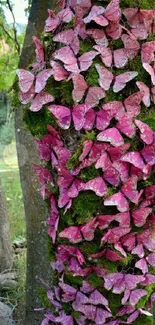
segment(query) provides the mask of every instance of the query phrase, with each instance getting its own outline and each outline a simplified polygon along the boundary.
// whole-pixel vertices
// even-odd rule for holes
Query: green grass
[[[12,240],[16,239],[20,237],[25,237],[25,222],[24,211],[22,193],[20,185],[19,175],[19,171],[17,170],[13,170],[11,171],[1,172],[0,175],[3,190],[6,199],[9,216],[10,223],[11,237]]]
[[[6,199],[9,217],[10,222],[11,238],[13,240],[14,240],[21,237],[25,237],[25,220],[24,213],[23,200],[20,182],[18,167],[15,141],[13,141],[13,142],[5,147],[3,151],[2,157],[0,160],[0,177],[2,185],[2,188]]]
[[[19,173],[17,160],[16,147],[15,142],[13,142],[9,145],[5,146],[1,152],[0,165],[0,178],[2,187],[5,197],[7,205],[8,212],[10,224],[11,241],[26,237],[26,231],[24,211],[22,191],[21,189]],[[22,249],[20,253],[14,256],[14,263],[13,268],[17,274],[17,286],[3,293],[4,298],[4,302],[13,307],[14,313],[14,319],[16,319],[19,325],[23,325],[25,306],[25,292],[26,270],[26,249]]]

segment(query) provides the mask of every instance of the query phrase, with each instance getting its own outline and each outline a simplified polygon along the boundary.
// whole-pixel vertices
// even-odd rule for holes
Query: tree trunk
[[[19,165],[21,183],[23,194],[27,228],[27,269],[26,292],[26,313],[25,324],[30,325],[37,325],[41,322],[42,315],[37,313],[32,309],[42,306],[40,294],[41,280],[42,278],[45,282],[49,282],[49,263],[47,255],[48,250],[47,245],[46,222],[47,212],[46,204],[41,200],[39,192],[32,167],[33,163],[39,164],[39,160],[37,155],[33,136],[31,134],[27,129],[23,121],[24,113],[23,109],[20,105],[16,110],[15,115],[15,126],[16,132],[17,150]],[[42,1],[36,0],[32,1],[32,5],[25,37],[24,44],[19,63],[19,68],[25,68],[33,61],[35,52],[34,51],[34,47],[32,41],[32,36],[35,35],[39,36],[43,29],[44,23],[47,16],[47,9],[55,6],[51,1],[46,0]]]
[[[8,214],[7,210],[6,203],[1,186],[1,182],[0,185],[0,272],[7,270],[12,267],[13,260],[13,256],[12,245],[10,238],[10,232],[9,225]]]

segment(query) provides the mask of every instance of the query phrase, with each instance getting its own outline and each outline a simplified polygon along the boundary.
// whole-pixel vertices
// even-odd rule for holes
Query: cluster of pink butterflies
[[[60,0],[61,11],[56,15],[52,10],[48,10],[49,16],[45,23],[45,32],[53,34],[53,41],[55,48],[47,63],[43,45],[37,37],[32,37],[36,47],[36,61],[32,66],[31,72],[21,69],[17,70],[20,91],[19,96],[21,103],[30,105],[30,110],[34,112],[41,110],[43,106],[48,104],[48,109],[54,117],[59,128],[63,130],[72,130],[79,135],[87,131],[93,130],[97,140],[87,140],[80,142],[81,148],[76,164],[71,170],[67,167],[73,152],[67,148],[57,130],[47,124],[48,133],[36,142],[40,159],[51,163],[52,171],[47,168],[35,165],[33,166],[41,187],[41,194],[43,199],[49,199],[50,205],[50,211],[47,221],[48,233],[56,247],[56,261],[51,263],[52,269],[57,272],[59,282],[57,286],[48,291],[47,295],[56,312],[46,311],[42,325],[56,324],[67,325],[109,325],[132,324],[138,317],[152,316],[149,312],[137,307],[141,299],[148,297],[146,307],[150,308],[155,299],[155,294],[148,296],[147,286],[155,284],[155,276],[150,272],[155,265],[155,217],[153,213],[153,207],[155,203],[155,185],[145,187],[139,186],[155,172],[155,132],[137,117],[140,113],[142,103],[148,109],[155,100],[155,41],[147,41],[148,36],[155,34],[155,10],[143,10],[135,8],[129,8],[122,11],[119,6],[119,0],[112,0],[106,8],[99,5],[92,5],[90,0]],[[119,211],[114,214],[101,214],[98,209],[86,224],[75,225],[59,230],[61,225],[60,208],[65,212],[73,207],[72,204],[82,191],[92,191],[98,196],[103,198],[103,207],[113,206]],[[136,81],[137,91],[121,101],[116,101],[105,102],[106,94],[111,88],[114,93],[121,93],[128,83],[139,75],[136,71],[117,73],[117,69],[121,69],[127,66],[137,55],[141,60],[141,66],[145,71],[149,81],[147,85],[141,81]],[[47,84],[50,80],[58,82],[64,81],[72,84],[72,91],[73,107],[61,106],[61,98],[55,97],[47,91]],[[106,266],[106,261],[125,265],[129,254],[132,258],[133,271],[136,274],[130,274],[127,267],[117,273],[111,273]],[[115,295],[121,295],[121,306],[114,316],[110,303],[103,295],[103,290],[111,291]],[[82,243],[95,241],[99,233],[100,243],[97,251],[86,256],[82,251]],[[81,171],[91,166],[95,167],[99,176],[86,182],[81,179]],[[82,286],[74,287],[66,283],[66,273],[82,278]],[[93,273],[103,281],[103,286],[95,288],[87,281],[87,277]],[[90,86],[87,73],[92,66],[96,71],[98,85]],[[87,52],[81,53],[80,42],[85,40],[92,44],[92,49]],[[135,137],[140,150],[131,150],[129,141]],[[122,48],[113,50],[113,45],[116,40],[121,40]],[[64,311],[64,305],[69,303],[72,311],[69,315]],[[97,266],[100,260],[105,261],[105,268]],[[113,186],[114,194],[109,196],[109,187]],[[58,187],[58,195],[54,194],[54,186]],[[68,22],[74,26],[66,29]]]

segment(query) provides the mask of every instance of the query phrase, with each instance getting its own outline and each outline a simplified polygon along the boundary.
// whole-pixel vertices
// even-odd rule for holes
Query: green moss
[[[100,278],[94,273],[93,273],[89,275],[88,275],[86,279],[94,288],[101,287],[103,287],[103,280]]]
[[[64,209],[61,209],[60,211],[61,217],[61,221],[65,224],[63,225],[69,226],[73,226],[75,223],[75,219],[70,211],[68,211],[68,212],[64,214]]]
[[[142,121],[151,127],[154,132],[155,130],[155,113],[152,109],[152,111],[148,111],[148,108],[146,114],[142,114],[144,115],[140,117],[141,122]]]
[[[91,242],[86,242],[86,241],[80,245],[80,250],[84,255],[88,256],[90,254],[94,254],[98,252],[99,245],[98,242],[95,241]]]
[[[50,237],[48,235],[47,237],[47,251],[48,257],[47,255],[49,262],[50,260],[50,262],[55,260],[55,254],[53,245]]]
[[[83,279],[81,277],[77,276],[76,277],[74,276],[70,273],[65,273],[65,275],[64,282],[67,283],[68,283],[73,286],[77,288],[77,287],[82,286],[82,283]]]
[[[110,48],[114,50],[119,49],[124,47],[123,43],[121,39],[116,39],[118,40],[111,40],[109,46]]]
[[[151,284],[151,285],[145,287],[144,289],[148,292],[147,295],[141,298],[136,306],[138,308],[142,308],[142,309],[146,308],[146,306],[152,293],[155,291],[155,284]]]
[[[141,9],[154,9],[154,0],[120,0],[120,5],[122,9],[125,8],[130,8],[137,7]]]
[[[80,314],[82,313],[78,312],[75,311],[71,313],[72,317],[75,318],[75,319],[80,317],[82,315]]]
[[[88,71],[86,78],[86,81],[89,86],[98,86],[98,80],[99,76],[96,69],[94,64],[93,64]]]
[[[40,286],[37,290],[39,298],[41,305],[42,308],[50,308],[50,310],[52,306],[51,305],[50,301],[47,296],[47,288],[41,287]]]
[[[78,197],[74,199],[73,204],[73,216],[74,214],[76,218],[76,222],[79,224],[83,224],[90,220],[90,219],[95,212],[96,214],[97,209],[98,209],[102,202],[102,198],[99,197],[95,195],[96,194],[90,191],[84,191],[86,192],[81,192]]]
[[[94,165],[93,165],[89,167],[84,169],[80,172],[79,178],[86,182],[90,180],[99,176],[100,176],[98,168],[97,170]]]
[[[72,92],[73,88],[72,81],[70,80],[68,81],[64,80],[60,82],[54,80],[52,76],[51,78],[49,78],[45,88],[45,90],[54,96],[56,105],[57,104],[60,104],[61,101],[61,105],[67,105],[71,106],[73,105]]]
[[[97,264],[98,266],[99,267],[104,268],[111,272],[117,272],[118,266],[119,266],[119,262],[113,262],[104,258],[104,259],[102,258],[100,259],[99,259]]]
[[[47,107],[44,107],[43,109],[38,112],[35,113],[29,110],[27,110],[25,111],[24,120],[29,130],[31,131],[32,135],[37,137],[40,138],[45,134],[47,133],[47,124],[49,124],[53,126],[55,126],[55,119],[49,111]]]
[[[70,81],[68,81],[65,80],[61,82],[61,86],[59,95],[58,98],[60,104],[60,101],[62,105],[69,105],[70,107],[73,106],[74,102],[73,103],[72,93],[73,87],[71,79]]]
[[[61,302],[63,310],[66,314],[70,315],[72,311],[72,304],[63,302],[62,304]]]
[[[117,93],[114,93],[112,89],[109,89],[106,93],[106,97],[104,99],[105,104],[106,103],[110,101],[122,101],[122,95]]]
[[[153,325],[153,321],[152,317],[150,317],[141,315],[131,324],[134,325]]]
[[[93,130],[89,132],[87,130],[85,134],[85,135],[82,136],[81,142],[83,142],[87,140],[92,140],[93,142],[96,138],[96,134],[94,130]]]
[[[95,44],[90,40],[81,40],[80,43],[80,55],[84,54],[85,52],[92,51],[92,46]]]
[[[78,146],[76,150],[72,155],[68,161],[66,165],[68,169],[72,169],[76,167],[79,163],[79,158],[82,152],[82,147],[80,146]]]
[[[114,294],[110,291],[106,291],[106,295],[105,295],[109,302],[109,305],[113,315],[117,315],[115,314],[117,313],[119,308],[121,307],[121,298],[123,298],[119,295]]]

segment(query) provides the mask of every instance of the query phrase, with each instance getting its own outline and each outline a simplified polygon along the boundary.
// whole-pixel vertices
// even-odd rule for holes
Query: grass
[[[0,160],[0,177],[2,185],[2,188],[6,199],[9,217],[10,223],[11,239],[14,240],[23,237],[25,237],[25,221],[23,201],[22,193],[20,183],[19,173],[18,169],[16,152],[15,147],[15,143],[13,142],[14,143],[3,152],[3,156]]]
[[[4,193],[7,205],[8,212],[10,224],[10,228],[11,238],[12,242],[16,240],[21,239],[26,237],[26,231],[24,211],[23,199],[20,181],[17,159],[15,140],[9,145],[5,146],[1,152],[0,165],[0,176],[2,188]],[[17,322],[18,325],[23,325],[24,314],[25,306],[25,292],[26,270],[26,249],[22,249],[20,253],[14,257],[14,263],[13,267],[17,274],[17,281],[18,283],[16,287],[9,290],[3,293],[4,297],[4,302],[12,307],[14,311],[14,318]]]

